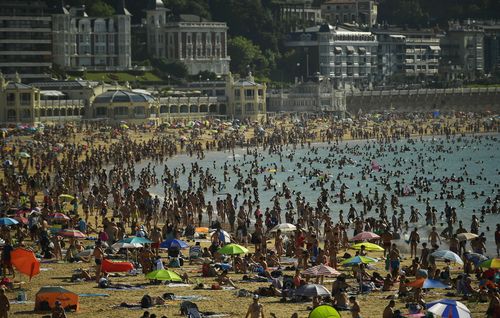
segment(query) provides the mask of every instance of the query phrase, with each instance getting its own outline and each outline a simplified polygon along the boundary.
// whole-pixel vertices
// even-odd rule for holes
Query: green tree
[[[228,52],[231,57],[231,69],[235,72],[241,75],[247,75],[248,71],[254,72],[257,76],[266,77],[269,75],[269,62],[262,52],[261,49],[250,40],[242,36],[238,36],[230,39],[228,42]]]
[[[111,5],[100,0],[94,1],[96,0],[91,0],[93,1],[85,1],[89,4],[86,6],[86,10],[89,16],[94,17],[109,17],[114,15],[115,13],[115,9]]]
[[[186,65],[183,62],[177,61],[170,62],[165,59],[156,59],[151,62],[153,66],[157,72],[158,76],[164,79],[168,79],[168,74],[177,78],[182,79],[186,78],[188,74],[188,70]]]

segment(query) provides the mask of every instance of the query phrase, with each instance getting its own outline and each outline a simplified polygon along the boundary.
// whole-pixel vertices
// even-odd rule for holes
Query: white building
[[[343,90],[335,89],[333,83],[328,79],[321,80],[321,77],[319,81],[312,81],[298,84],[288,90],[275,90],[268,93],[267,105],[270,112],[333,112],[344,113],[346,110],[346,96]]]
[[[223,22],[212,22],[193,15],[182,15],[175,17],[169,14],[171,11],[165,8],[161,0],[151,0],[146,11],[147,41],[148,51],[153,58],[164,59],[171,61],[180,61],[186,64],[189,75],[195,75],[202,71],[209,71],[221,75],[229,74],[230,58],[227,54],[227,25]]]
[[[53,58],[54,63],[65,69],[75,70],[107,70],[111,71],[131,69],[131,53],[130,14],[122,4],[117,9],[114,16],[107,18],[88,17],[84,7],[67,9],[63,7],[53,14],[52,19],[53,26],[52,30]]]

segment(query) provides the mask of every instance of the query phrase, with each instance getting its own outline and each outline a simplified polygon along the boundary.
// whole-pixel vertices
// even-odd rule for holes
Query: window
[[[234,91],[234,96],[239,98],[240,96],[240,91],[241,90],[237,89]]]
[[[31,99],[31,94],[29,93],[23,93],[20,95],[21,99],[21,103],[22,105],[26,105],[30,103]]]
[[[15,99],[15,94],[13,93],[8,93],[7,96],[7,102],[10,103],[14,103],[16,98]]]
[[[245,106],[245,112],[250,113],[254,111],[254,108],[252,103],[246,103]]]

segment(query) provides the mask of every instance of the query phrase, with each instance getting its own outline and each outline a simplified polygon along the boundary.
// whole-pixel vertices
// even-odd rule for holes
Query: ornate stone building
[[[131,68],[131,15],[121,3],[116,9],[116,13],[111,17],[107,18],[89,17],[85,11],[85,7],[73,8],[68,9],[62,5],[52,16],[52,46],[53,62],[61,67],[66,69],[109,70],[127,70]]]
[[[190,75],[195,75],[202,71],[209,71],[220,75],[229,73],[229,68],[230,58],[227,54],[227,25],[223,22],[212,22],[193,15],[187,15],[173,16],[167,8],[165,8],[161,0],[153,0],[149,2],[146,14],[147,36],[147,43],[148,51],[152,57],[160,59],[166,59],[170,61],[182,61],[187,67]]]

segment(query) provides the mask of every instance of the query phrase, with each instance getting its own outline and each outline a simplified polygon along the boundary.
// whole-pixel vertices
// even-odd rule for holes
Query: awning
[[[362,47],[359,47],[358,50],[360,53],[365,53],[366,52],[366,48]]]
[[[335,53],[341,53],[342,51],[342,47],[336,46],[334,49]]]
[[[440,46],[429,46],[430,50],[435,51],[440,51],[441,50]]]
[[[46,96],[65,96],[64,93],[61,92],[56,90],[44,90],[39,92],[41,93],[39,94]]]
[[[346,46],[347,50],[349,53],[353,53],[354,51],[354,47],[352,46],[347,46],[347,48]]]

